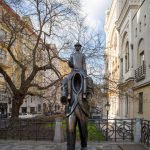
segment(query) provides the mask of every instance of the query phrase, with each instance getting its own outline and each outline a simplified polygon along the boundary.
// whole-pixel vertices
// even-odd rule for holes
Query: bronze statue
[[[80,52],[81,46],[79,42],[75,45],[76,53],[72,54],[69,61],[69,65],[72,69],[71,73],[63,80],[62,89],[62,93],[61,100],[62,104],[66,105],[67,126],[67,150],[75,150],[76,132],[76,126],[78,122],[81,144],[81,150],[87,150],[87,146],[88,132],[87,128],[88,124],[88,120],[90,108],[89,100],[90,102],[92,97],[93,91],[93,82],[91,78],[87,76],[87,73],[85,59],[85,55]]]

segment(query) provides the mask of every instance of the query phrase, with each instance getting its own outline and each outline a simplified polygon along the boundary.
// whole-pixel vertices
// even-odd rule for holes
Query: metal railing
[[[53,139],[55,127],[55,122],[53,121],[46,120],[28,119],[19,119],[15,120],[7,119],[1,119],[0,122],[0,139],[8,139],[25,140],[50,140],[52,141]]]
[[[148,146],[150,146],[150,121],[146,120],[141,120],[141,142],[147,145]]]
[[[53,141],[55,132],[55,121],[45,120],[46,119],[41,120],[37,119],[20,119],[16,120],[6,119],[1,119],[0,122],[0,139],[6,139],[27,140],[48,140]],[[107,140],[116,141],[133,141],[134,135],[133,136],[134,131],[135,121],[134,119],[108,119],[108,122],[107,119],[89,119],[88,128],[88,141],[103,141]],[[65,119],[62,124],[64,138],[66,141],[66,124]],[[77,137],[75,138],[80,141],[79,131],[77,127],[76,133]]]
[[[146,72],[146,66],[144,62],[143,65],[139,67],[135,70],[135,78],[137,82],[145,78]]]
[[[29,140],[47,140],[52,141],[54,140],[55,128],[55,122],[54,120],[44,119],[19,119],[15,120],[7,119],[0,119],[0,139],[4,139]],[[106,141],[106,139],[110,141],[120,141],[131,142],[134,140],[135,126],[135,119],[108,119],[108,122],[107,119],[89,119],[88,128],[88,141],[98,141],[96,142],[102,141]],[[141,120],[141,143],[148,145],[146,146],[150,146],[150,121],[146,120]],[[66,124],[65,119],[62,123],[63,134],[66,142]],[[76,133],[77,137],[75,138],[80,141],[79,131],[77,127]]]
[[[103,119],[100,123],[100,126],[101,130],[105,136],[105,139],[113,141],[133,141],[134,137],[134,131],[135,123],[135,119],[108,119],[108,121],[107,123],[107,119]]]

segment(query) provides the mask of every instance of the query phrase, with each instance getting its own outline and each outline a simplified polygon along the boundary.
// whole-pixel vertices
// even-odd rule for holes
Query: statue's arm
[[[69,67],[73,68],[73,56],[71,54],[70,60],[68,62]]]

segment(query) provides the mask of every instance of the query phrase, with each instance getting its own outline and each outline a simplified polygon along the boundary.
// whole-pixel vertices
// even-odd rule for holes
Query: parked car
[[[102,119],[102,114],[98,113],[92,113],[90,117],[92,119]]]
[[[28,113],[20,113],[19,116],[19,118],[23,119],[28,118],[33,118],[33,115]]]

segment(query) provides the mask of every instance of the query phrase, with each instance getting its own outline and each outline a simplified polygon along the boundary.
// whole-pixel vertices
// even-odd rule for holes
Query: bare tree
[[[80,4],[79,0],[5,0],[1,0],[0,4],[4,10],[2,13],[0,21],[1,25],[0,30],[2,29],[6,33],[1,40],[0,45],[2,47],[6,50],[10,58],[10,64],[13,63],[13,69],[12,74],[6,69],[0,66],[0,72],[3,76],[9,87],[12,93],[12,118],[18,118],[20,106],[23,104],[24,99],[26,95],[38,95],[42,97],[47,99],[51,99],[51,97],[45,97],[44,92],[38,92],[39,90],[46,91],[46,90],[53,91],[53,86],[58,84],[52,93],[52,97],[56,97],[57,86],[59,88],[60,82],[65,74],[62,75],[62,68],[60,68],[61,61],[66,63],[68,58],[72,52],[74,44],[79,40],[82,45],[82,50],[85,54],[87,58],[88,70],[88,74],[94,77],[94,81],[100,83],[102,78],[103,72],[103,62],[103,52],[104,46],[103,35],[97,32],[93,31],[89,31],[88,27],[84,23],[85,18],[80,18]],[[13,78],[15,74],[15,79]],[[10,9],[13,8],[14,10]]]
[[[60,39],[64,39],[65,35],[62,34],[62,31],[65,25],[74,19],[74,18],[78,13],[79,4],[77,1],[63,0],[19,0],[11,0],[2,1],[0,3],[3,9],[0,20],[1,28],[6,34],[1,41],[1,47],[6,50],[8,54],[11,59],[9,61],[14,64],[13,68],[14,68],[16,78],[14,81],[12,74],[6,69],[0,66],[0,72],[9,86],[11,90],[13,95],[12,100],[12,118],[17,118],[19,114],[20,105],[21,106],[26,95],[34,95],[34,90],[45,90],[54,85],[62,79],[61,74],[59,70],[55,65],[56,59],[59,59],[58,53],[56,49],[52,45],[46,43],[52,43],[57,40],[58,44]],[[45,72],[46,70],[50,71],[51,75],[49,82],[42,77],[47,77],[48,75],[45,76]],[[62,50],[65,43],[63,45],[63,40],[61,47]],[[18,16],[22,14],[22,18]],[[11,7],[14,9],[12,11]]]

